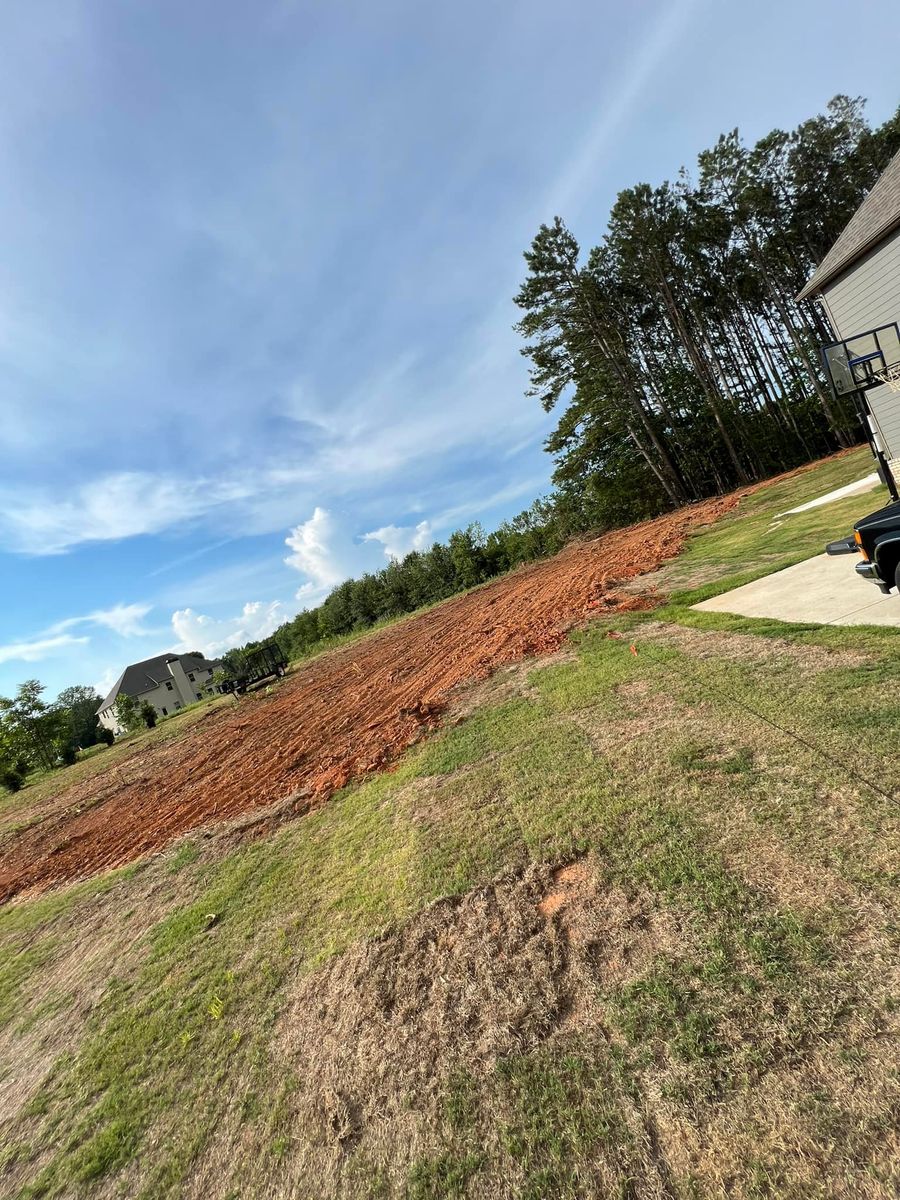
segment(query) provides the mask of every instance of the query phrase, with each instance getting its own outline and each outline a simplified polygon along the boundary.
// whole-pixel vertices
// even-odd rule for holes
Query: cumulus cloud
[[[173,613],[171,623],[177,642],[176,650],[183,652],[197,649],[209,657],[250,641],[256,641],[268,637],[286,620],[288,615],[280,601],[253,601],[245,604],[237,617],[218,619],[186,608]]]
[[[293,553],[283,559],[286,565],[307,576],[307,580],[297,591],[296,598],[310,605],[314,604],[345,578],[347,574],[333,545],[336,529],[335,522],[327,510],[317,506],[309,519],[293,528],[284,542]]]
[[[387,525],[363,535],[363,540],[369,542],[379,542],[383,545],[385,554],[388,559],[401,559],[413,550],[423,550],[433,542],[432,527],[430,521],[424,520],[413,526],[405,526]]]
[[[0,645],[0,663],[17,660],[28,662],[33,662],[41,660],[66,647],[70,647],[77,644],[86,644],[89,640],[88,636],[76,637],[66,634],[59,635]]]

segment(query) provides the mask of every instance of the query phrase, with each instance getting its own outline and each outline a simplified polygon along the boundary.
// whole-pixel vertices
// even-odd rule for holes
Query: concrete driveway
[[[853,566],[860,559],[855,555],[829,557],[822,553],[810,559],[695,605],[700,611],[721,612],[750,617],[763,617],[802,623],[810,622],[834,625],[868,624],[900,627],[900,595],[896,591],[884,596],[874,584],[857,576]]]

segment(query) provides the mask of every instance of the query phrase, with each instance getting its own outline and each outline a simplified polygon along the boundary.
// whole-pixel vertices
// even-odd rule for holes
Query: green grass
[[[342,1150],[346,1195],[489,1196],[508,1178],[522,1197],[644,1194],[662,1178],[673,1195],[718,1195],[703,1171],[669,1174],[647,1152],[655,1107],[686,1123],[734,1110],[736,1127],[769,1079],[798,1077],[797,1096],[753,1115],[760,1124],[751,1150],[732,1143],[735,1194],[830,1194],[803,1189],[814,1141],[804,1143],[806,1124],[829,1131],[835,1194],[872,1175],[892,1102],[888,1070],[875,1081],[886,1097],[864,1119],[844,1093],[825,1091],[812,1112],[801,1074],[817,1052],[828,1053],[849,1093],[891,1011],[876,956],[866,979],[853,952],[862,921],[874,947],[895,937],[898,827],[893,803],[863,780],[859,741],[874,728],[883,736],[863,762],[878,780],[893,778],[900,640],[892,630],[799,627],[692,612],[689,592],[675,597],[661,615],[669,622],[723,633],[712,658],[643,635],[645,614],[596,623],[572,638],[576,658],[531,673],[528,695],[483,708],[407,753],[396,770],[341,791],[328,805],[266,839],[216,857],[194,840],[133,876],[135,889],[157,871],[165,904],[128,951],[106,965],[101,998],[9,1133],[19,1197],[79,1195],[118,1184],[136,1198],[176,1197],[223,1129],[235,1145],[218,1194],[264,1194],[299,1144],[316,1140],[295,1115],[308,1080],[277,1051],[278,1030],[295,981],[327,965],[358,941],[414,921],[428,904],[535,866],[585,856],[610,894],[641,898],[674,935],[624,978],[608,972],[602,940],[585,960],[582,988],[598,1023],[474,1072],[464,1065],[451,1071],[429,1149],[411,1150],[400,1182],[365,1143]],[[124,886],[110,919],[142,911],[121,874],[0,910],[0,1019],[39,1028],[62,950],[115,880]],[[845,517],[823,508],[804,515],[803,526],[769,532],[772,514],[866,472],[850,456],[750,499],[745,516],[732,517],[692,539],[681,565],[720,572],[771,569],[768,554],[801,555]],[[748,631],[792,641],[812,666],[731,655],[727,634]],[[760,846],[818,880],[826,893],[769,890],[754,869]],[[821,652],[848,647],[868,656],[860,666],[828,665]],[[776,1154],[783,1123],[798,1129],[796,1157]],[[403,1163],[403,1127],[397,1126],[395,1156]]]
[[[856,520],[887,502],[887,494],[881,485],[871,491],[800,513],[788,514],[788,510],[871,474],[873,467],[871,454],[866,447],[819,464],[815,469],[759,490],[741,500],[738,508],[711,527],[694,536],[678,559],[662,571],[659,583],[660,590],[680,592],[684,603],[695,603],[821,552],[827,542],[850,533]]]

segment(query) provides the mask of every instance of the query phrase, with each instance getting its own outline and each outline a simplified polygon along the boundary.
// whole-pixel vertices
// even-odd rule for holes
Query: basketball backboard
[[[900,364],[900,328],[896,322],[823,346],[821,351],[824,368],[835,395],[839,397],[879,386],[894,377]]]

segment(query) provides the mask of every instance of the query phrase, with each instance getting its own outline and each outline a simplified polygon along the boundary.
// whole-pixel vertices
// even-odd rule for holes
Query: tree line
[[[552,501],[538,499],[531,507],[489,534],[477,523],[452,533],[446,542],[435,542],[429,550],[409,552],[402,560],[392,559],[385,568],[339,584],[317,608],[305,610],[275,631],[274,638],[290,660],[303,657],[336,638],[420,609],[484,582],[519,565],[558,551],[572,531],[564,527]]]
[[[794,299],[900,146],[900,110],[875,130],[865,120],[863,100],[836,96],[825,111],[789,132],[775,130],[748,147],[735,129],[699,155],[695,178],[683,170],[675,183],[639,184],[620,192],[598,244],[585,254],[561,217],[541,226],[525,256],[527,275],[515,299],[523,314],[517,326],[530,364],[531,394],[561,418],[545,446],[555,459],[556,499],[579,513],[585,529],[626,521],[760,479],[861,439],[861,430],[850,400],[835,400],[822,376],[817,347],[835,337],[824,313],[814,302]]]
[[[63,690],[54,702],[48,703],[44,698],[45,687],[35,678],[21,683],[12,698],[0,697],[0,783],[10,791],[19,791],[29,773],[75,762],[78,751],[102,742],[111,743],[112,733],[100,726],[96,713],[102,699],[92,687],[77,685]]]

